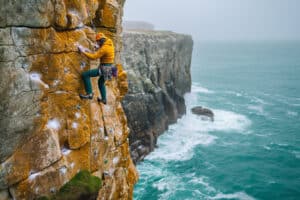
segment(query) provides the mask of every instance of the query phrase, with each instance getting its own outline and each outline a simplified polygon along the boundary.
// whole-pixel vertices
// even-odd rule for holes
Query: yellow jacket
[[[101,64],[108,63],[114,63],[114,46],[112,40],[106,37],[105,36],[106,40],[104,43],[96,52],[92,53],[87,52],[83,52],[87,57],[94,60],[100,58],[100,60]]]

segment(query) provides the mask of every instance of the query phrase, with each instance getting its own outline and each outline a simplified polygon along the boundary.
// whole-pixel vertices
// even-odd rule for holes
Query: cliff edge
[[[191,36],[165,31],[127,31],[123,33],[123,51],[121,55],[123,64],[128,74],[129,90],[123,101],[123,106],[127,116],[131,132],[129,137],[130,139],[131,155],[135,162],[142,160],[146,155],[154,149],[158,136],[167,129],[169,124],[173,123],[186,112],[184,97],[184,93],[191,91],[191,76],[190,71],[193,42]]]
[[[127,120],[120,101],[127,92],[127,75],[119,65],[119,79],[107,82],[108,98],[108,105],[99,105],[96,100],[88,101],[80,100],[78,94],[83,91],[83,83],[81,79],[81,73],[87,69],[97,67],[97,61],[91,62],[77,52],[76,42],[92,49],[96,31],[102,31],[114,41],[116,49],[116,62],[120,63],[121,37],[121,19],[124,0],[82,0],[76,1],[60,0],[20,1],[10,0],[6,1],[0,0],[0,104],[0,199],[35,199],[41,196],[50,196],[56,192],[82,170],[90,172],[101,179],[103,183],[97,199],[132,199],[133,184],[137,181],[137,173],[130,156],[129,149]],[[98,95],[96,79],[93,83],[94,92]]]

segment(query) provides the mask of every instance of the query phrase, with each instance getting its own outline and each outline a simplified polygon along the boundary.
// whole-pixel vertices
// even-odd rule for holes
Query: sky
[[[184,33],[192,35],[195,40],[300,40],[300,0],[183,0],[126,0],[124,12],[124,20],[144,21],[152,23],[157,30],[171,30],[175,32]]]

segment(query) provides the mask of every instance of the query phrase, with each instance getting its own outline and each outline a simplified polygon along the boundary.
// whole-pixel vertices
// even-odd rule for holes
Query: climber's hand
[[[84,48],[80,45],[78,44],[76,44],[77,48],[80,53],[85,52]]]
[[[97,50],[101,47],[97,44],[94,44],[94,49]]]

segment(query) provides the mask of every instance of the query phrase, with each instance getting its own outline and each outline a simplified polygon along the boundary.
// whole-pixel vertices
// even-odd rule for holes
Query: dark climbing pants
[[[99,76],[99,69],[93,69],[86,71],[82,73],[82,78],[84,82],[85,90],[87,94],[91,94],[92,92],[92,87],[90,77],[95,77]],[[98,85],[102,99],[106,101],[106,93],[105,80],[103,75],[101,75],[98,80]]]

